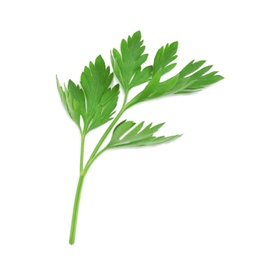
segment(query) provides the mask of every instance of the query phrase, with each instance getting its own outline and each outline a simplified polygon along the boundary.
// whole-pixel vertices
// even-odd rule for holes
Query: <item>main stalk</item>
[[[99,150],[104,141],[119,119],[126,109],[125,104],[126,106],[127,96],[126,94],[125,97],[122,108],[106,130],[94,149],[88,161],[85,166],[84,168],[83,164],[84,154],[85,134],[81,133],[81,139],[80,160],[80,175],[77,187],[74,204],[72,216],[70,234],[69,242],[72,246],[73,245],[75,241],[77,222],[81,195],[84,179],[85,176],[91,165],[95,160],[105,149],[104,149],[100,151]]]

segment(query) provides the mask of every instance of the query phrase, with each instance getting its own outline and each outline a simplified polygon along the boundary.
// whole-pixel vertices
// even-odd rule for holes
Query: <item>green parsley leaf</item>
[[[167,80],[161,82],[161,78],[163,73],[161,68],[154,74],[152,78],[143,90],[132,99],[127,105],[128,108],[140,102],[156,98],[167,95],[174,94],[187,94],[196,92],[201,90],[206,87],[219,81],[223,79],[223,77],[216,74],[219,72],[215,71],[205,74],[213,67],[210,65],[199,69],[206,61],[200,61],[196,62],[192,61],[187,65],[176,75],[172,77]]]
[[[85,99],[83,91],[80,87],[81,86],[76,86],[74,82],[70,80],[69,79],[68,86],[68,87],[63,89],[59,82],[58,77],[57,78],[57,85],[58,91],[60,95],[61,100],[66,110],[71,118],[77,125],[80,129],[80,117],[81,115],[84,119],[86,116],[86,110]]]
[[[114,110],[117,104],[119,92],[119,86],[118,84],[111,88],[113,78],[113,74],[110,71],[110,67],[106,67],[102,56],[98,56],[95,61],[95,63],[90,62],[89,67],[85,67],[81,75],[80,85],[76,85],[72,80],[68,80],[68,87],[63,89],[60,85],[57,78],[57,85],[60,96],[65,108],[69,115],[82,131],[86,135],[90,131],[106,123],[111,120],[114,113]],[[80,122],[80,117],[82,117],[84,124],[83,129],[81,129]]]
[[[179,75],[179,79],[177,83],[176,90],[174,94],[187,94],[196,92],[201,90],[206,87],[219,81],[223,79],[224,78],[216,73],[218,73],[217,71],[209,72],[212,67],[212,65],[207,66],[203,67],[202,66],[206,61],[202,60],[196,62],[193,60],[187,64],[180,72]]]
[[[129,36],[127,40],[122,39],[121,45],[120,52],[114,48],[111,54],[111,61],[114,72],[119,81],[124,89],[125,93],[128,93],[130,89],[143,83],[148,81],[151,76],[152,66],[149,66],[142,70],[141,67],[143,63],[147,60],[148,55],[144,54],[145,48],[143,45],[143,40],[141,40],[141,33],[142,32],[138,31],[131,36]]]
[[[123,121],[116,126],[113,132],[111,140],[108,145],[107,148],[123,147],[146,146],[159,144],[173,140],[178,139],[181,135],[169,136],[167,137],[163,136],[157,137],[153,135],[165,124],[163,123],[153,126],[152,127],[152,123],[143,128],[144,121],[137,125],[131,121]]]
[[[85,124],[84,131],[86,133],[104,124],[113,118],[110,118],[113,114],[117,103],[119,91],[119,88],[117,84],[113,89],[110,88],[113,79],[113,75],[110,71],[110,67],[106,67],[105,63],[101,55],[96,58],[95,63],[90,62],[89,67],[85,67],[82,73],[80,82],[85,94],[87,106],[87,116],[84,120]]]
[[[153,75],[155,75],[161,68],[162,72],[162,75],[172,70],[176,65],[176,63],[170,63],[173,61],[177,58],[177,55],[175,55],[177,51],[178,47],[178,42],[174,42],[170,44],[166,44],[166,46],[162,46],[157,52],[154,59],[153,70]]]

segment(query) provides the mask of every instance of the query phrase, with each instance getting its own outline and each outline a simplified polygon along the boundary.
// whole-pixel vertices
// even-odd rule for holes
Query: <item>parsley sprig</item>
[[[81,193],[84,179],[91,165],[104,151],[118,147],[133,147],[155,145],[171,141],[180,137],[182,135],[167,136],[156,136],[157,131],[163,126],[163,123],[155,125],[151,124],[144,126],[144,121],[138,124],[134,122],[125,120],[119,123],[120,118],[126,110],[139,103],[168,95],[187,94],[197,92],[210,85],[224,79],[215,71],[210,72],[211,66],[204,66],[205,61],[191,61],[178,73],[166,80],[162,80],[162,76],[174,69],[176,65],[175,61],[177,57],[178,42],[167,44],[159,49],[156,54],[152,66],[143,66],[149,56],[145,53],[145,47],[139,30],[131,36],[129,36],[127,40],[123,39],[120,46],[120,50],[114,49],[111,52],[111,61],[113,72],[105,63],[101,55],[96,58],[95,63],[91,62],[84,69],[81,75],[79,84],[75,84],[72,80],[69,80],[67,86],[62,87],[57,77],[57,87],[62,102],[68,114],[78,127],[81,135],[80,164],[80,173],[73,210],[69,243],[74,245]],[[87,162],[84,164],[84,151],[86,135],[91,131],[109,122],[111,122],[92,152]],[[119,96],[119,91],[120,87],[124,93],[124,98],[122,107],[115,116],[115,111]],[[129,101],[129,92],[136,87],[145,83],[144,89]],[[104,145],[105,140],[111,132],[111,139],[108,143]],[[114,75],[119,83],[113,86],[113,79]]]

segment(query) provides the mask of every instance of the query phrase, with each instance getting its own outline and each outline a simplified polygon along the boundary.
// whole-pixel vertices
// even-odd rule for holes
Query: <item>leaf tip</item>
[[[58,88],[60,85],[57,73],[56,76],[56,82]]]
[[[135,37],[139,37],[137,38],[141,39],[141,31],[140,30],[136,31],[133,35],[132,38]]]

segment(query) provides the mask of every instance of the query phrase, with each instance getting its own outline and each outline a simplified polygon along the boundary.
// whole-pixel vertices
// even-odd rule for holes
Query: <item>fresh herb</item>
[[[112,72],[109,66],[106,66],[102,57],[98,56],[94,63],[90,62],[88,67],[86,66],[81,75],[80,82],[77,86],[72,80],[69,80],[67,86],[62,87],[57,79],[57,86],[63,105],[71,118],[79,128],[81,136],[80,163],[80,173],[73,210],[69,243],[74,245],[75,239],[78,213],[82,188],[85,176],[93,162],[105,151],[116,147],[145,146],[160,144],[174,140],[182,135],[167,136],[155,136],[156,132],[164,125],[162,124],[144,126],[144,122],[137,124],[131,121],[126,121],[118,122],[123,113],[128,109],[138,103],[168,95],[183,94],[187,94],[199,91],[206,87],[223,79],[216,71],[210,73],[211,66],[203,66],[206,61],[190,61],[180,72],[166,80],[161,80],[163,75],[171,71],[176,65],[175,61],[177,57],[178,42],[167,44],[159,49],[156,54],[152,66],[143,67],[149,55],[144,53],[145,47],[142,40],[140,30],[121,42],[120,50],[113,49],[111,53]],[[83,160],[84,156],[85,137],[91,131],[110,121],[111,122],[94,149],[90,157],[85,164]],[[128,97],[130,90],[144,83],[146,84],[143,90],[129,101]],[[120,86],[124,93],[124,98],[122,106],[118,113],[114,116],[115,110],[118,100]],[[104,141],[112,131],[111,138],[108,144],[104,145]],[[113,87],[113,82],[114,74],[118,83]]]

